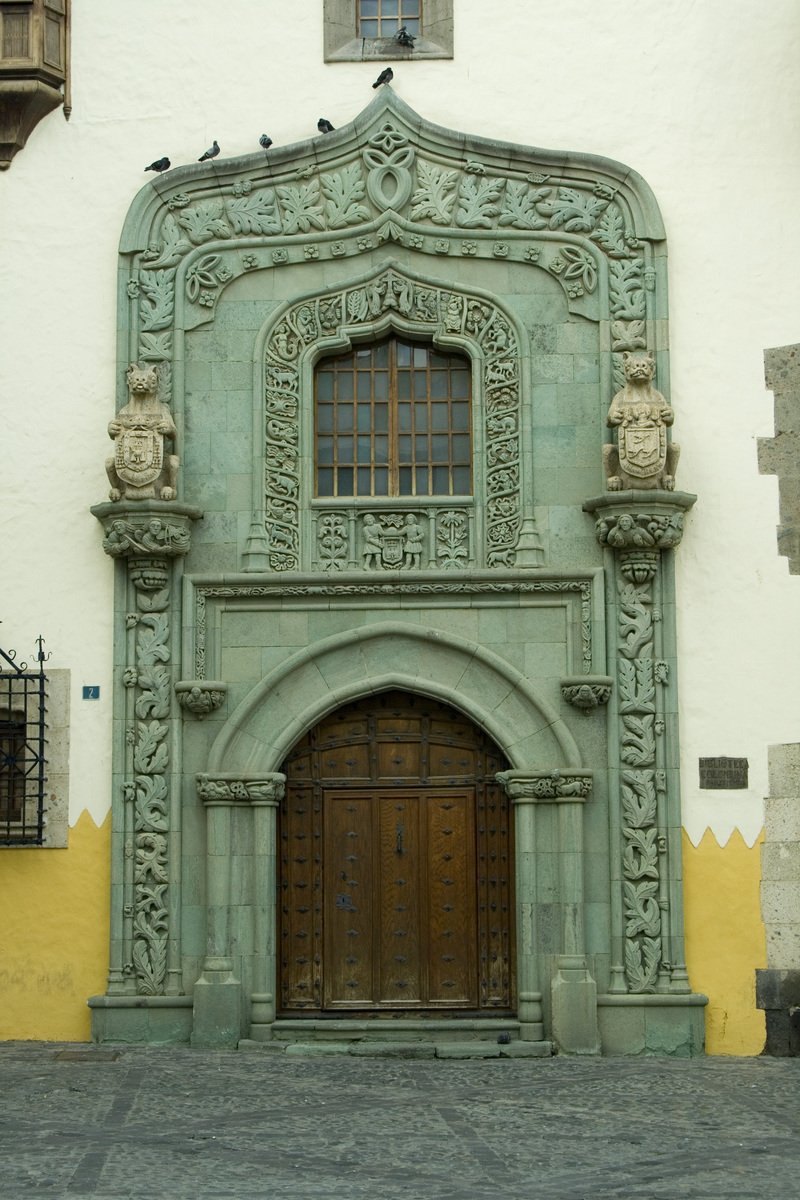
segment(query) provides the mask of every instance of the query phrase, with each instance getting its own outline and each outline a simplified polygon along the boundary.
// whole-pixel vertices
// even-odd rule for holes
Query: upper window
[[[399,60],[453,57],[453,0],[324,0],[324,61]],[[404,25],[414,44],[398,42],[396,34]]]
[[[461,355],[443,353],[427,345],[393,337],[376,344],[356,348],[348,354],[323,360],[315,371],[315,436],[316,492],[317,497],[391,497],[471,495],[471,373],[469,361]]]

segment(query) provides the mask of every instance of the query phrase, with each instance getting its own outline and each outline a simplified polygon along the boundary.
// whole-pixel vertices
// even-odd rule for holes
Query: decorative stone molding
[[[186,555],[190,549],[191,535],[191,523],[202,518],[202,511],[192,506],[184,505],[174,501],[143,500],[107,502],[92,507],[91,512],[101,522],[104,532],[103,549],[112,558],[164,560]]]
[[[242,803],[278,803],[283,798],[286,776],[280,773],[275,772],[251,777],[233,774],[198,774],[196,778],[198,797],[204,804],[215,803],[229,804]]]
[[[556,769],[551,771],[507,771],[498,773],[495,777],[502,786],[512,801],[524,800],[545,802],[562,801],[584,801],[590,796],[592,788],[592,771],[568,770]]]
[[[561,680],[561,692],[563,699],[574,707],[583,711],[586,716],[599,706],[607,704],[612,692],[613,682],[611,676],[575,676]]]
[[[192,680],[175,682],[175,690],[178,701],[182,708],[201,719],[210,713],[220,708],[224,701],[227,691],[227,684],[222,681]]]

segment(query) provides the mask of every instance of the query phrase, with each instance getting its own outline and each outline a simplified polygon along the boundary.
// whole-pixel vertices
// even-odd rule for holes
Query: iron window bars
[[[26,662],[17,663],[15,652],[0,649],[0,846],[42,845],[45,825],[46,743],[46,677],[44,667],[43,639],[39,636],[37,654],[38,668],[30,669]]]

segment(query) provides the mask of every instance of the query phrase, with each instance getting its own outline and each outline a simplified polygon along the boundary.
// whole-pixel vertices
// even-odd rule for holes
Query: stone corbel
[[[191,522],[201,519],[203,514],[200,509],[174,501],[169,502],[154,500],[107,501],[92,507],[91,512],[100,522],[104,530],[103,549],[111,558],[167,560],[184,556],[189,552],[191,541]]]
[[[562,678],[560,685],[562,697],[568,703],[588,715],[598,707],[607,704],[612,691],[613,681],[610,676],[581,675]]]
[[[657,560],[659,551],[676,548],[682,540],[684,525],[684,513],[694,505],[697,496],[686,492],[638,489],[608,493],[587,500],[583,505],[583,510],[596,516],[595,534],[600,544],[620,552],[632,561],[639,560],[644,564]]]
[[[184,680],[176,682],[175,691],[179,703],[185,711],[192,714],[201,720],[207,715],[219,709],[223,703],[227,692],[227,684],[223,681],[203,680]]]
[[[504,789],[512,802],[524,801],[546,803],[562,801],[577,802],[585,801],[591,793],[593,774],[591,770],[571,770],[555,769],[551,771],[523,771],[511,770],[498,773],[495,777]]]

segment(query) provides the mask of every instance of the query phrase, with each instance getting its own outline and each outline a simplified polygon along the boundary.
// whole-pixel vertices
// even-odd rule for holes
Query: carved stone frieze
[[[198,798],[205,803],[252,803],[279,802],[283,797],[286,778],[282,773],[270,773],[261,776],[247,777],[224,775],[198,774],[196,778]]]
[[[512,801],[528,800],[533,801],[585,801],[592,793],[592,772],[584,770],[556,769],[551,771],[532,772],[512,770],[498,773],[496,778],[501,784]]]

